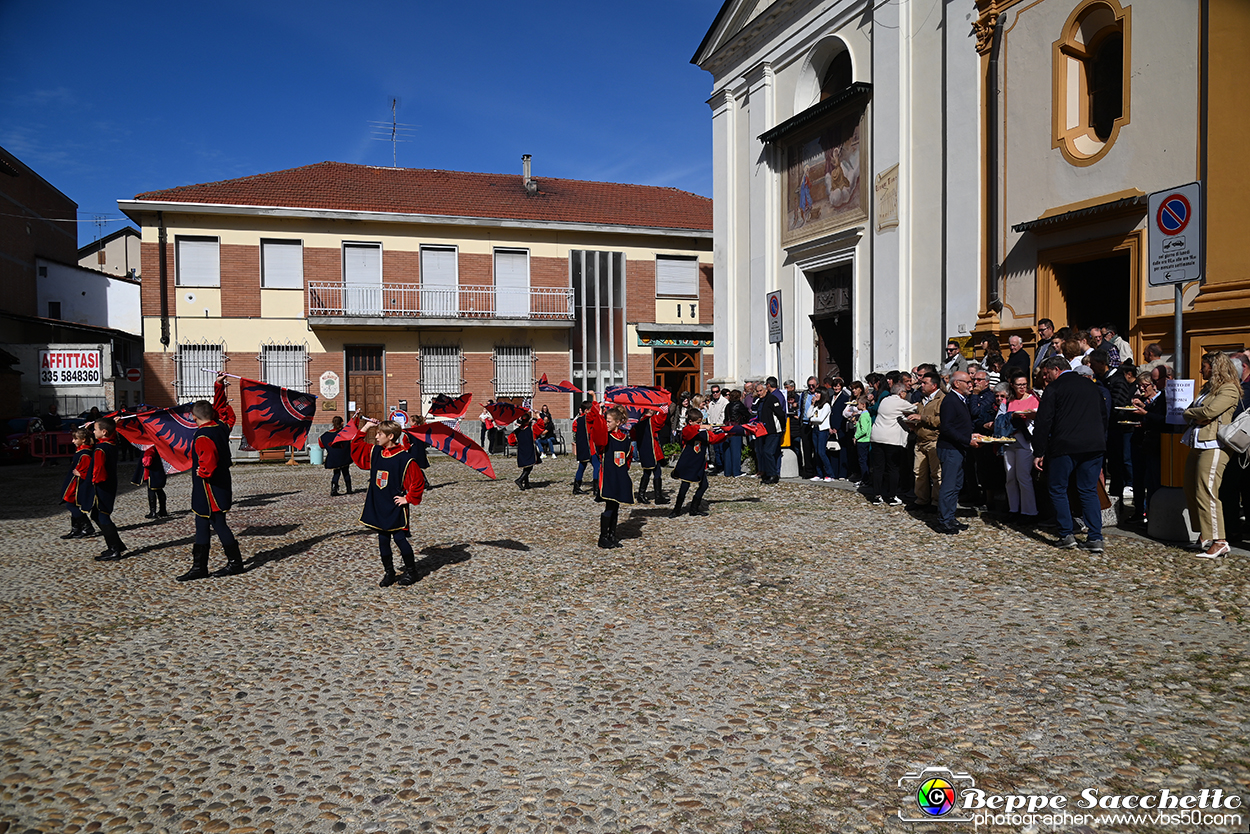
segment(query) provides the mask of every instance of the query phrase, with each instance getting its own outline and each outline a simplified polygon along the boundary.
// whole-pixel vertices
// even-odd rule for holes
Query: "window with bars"
[[[218,372],[224,369],[224,358],[225,352],[223,343],[203,343],[199,344],[177,344],[175,359],[177,367],[176,385],[179,402],[184,402],[199,400],[212,400],[215,379]]]
[[[308,392],[309,381],[307,377],[307,368],[308,358],[306,345],[282,344],[267,344],[261,346],[260,362],[261,366],[262,380],[267,383],[302,392]]]
[[[450,396],[457,396],[461,395],[462,377],[462,352],[459,346],[422,346],[420,353],[420,384],[422,394],[432,396],[439,394],[446,394]]]
[[[496,398],[505,397],[529,397],[533,395],[534,387],[534,359],[532,347],[513,347],[497,346],[494,351],[495,376],[494,383]]]

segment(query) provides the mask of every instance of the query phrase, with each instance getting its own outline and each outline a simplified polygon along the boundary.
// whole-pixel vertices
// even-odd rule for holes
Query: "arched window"
[[[822,79],[820,97],[822,101],[835,95],[850,86],[853,81],[851,56],[848,51],[842,51],[834,55]]]
[[[1072,165],[1090,165],[1102,158],[1112,147],[1121,128],[1129,122],[1130,84],[1130,8],[1121,8],[1116,0],[1083,0],[1069,16],[1060,39],[1053,44],[1053,119],[1054,133],[1052,143]]]

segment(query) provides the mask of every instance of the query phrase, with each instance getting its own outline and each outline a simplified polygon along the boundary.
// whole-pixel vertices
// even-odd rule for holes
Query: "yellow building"
[[[1242,242],[1250,223],[1250,177],[1244,161],[1245,138],[1250,132],[1250,3],[1238,0],[977,0],[976,36],[982,60],[983,263],[978,333],[1019,334],[1031,343],[1042,318],[1083,328],[1113,322],[1139,358],[1145,345],[1157,341],[1169,354],[1173,349],[1174,287],[1149,285],[1147,194],[1201,181],[1205,200],[1205,257],[1204,280],[1184,284],[1184,370],[1193,377],[1202,351],[1250,345],[1250,262]]]

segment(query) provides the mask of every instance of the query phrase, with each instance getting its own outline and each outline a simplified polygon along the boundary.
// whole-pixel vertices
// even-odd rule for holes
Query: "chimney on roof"
[[[531,175],[531,162],[532,156],[529,154],[522,155],[523,169],[523,183],[528,195],[533,196],[537,194],[538,188]]]

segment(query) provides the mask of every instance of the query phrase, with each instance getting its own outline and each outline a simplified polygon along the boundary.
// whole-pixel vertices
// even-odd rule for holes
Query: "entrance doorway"
[[[1127,333],[1130,327],[1131,297],[1131,273],[1130,252],[1122,251],[1106,257],[1077,262],[1054,264],[1055,275],[1063,305],[1053,317],[1058,328],[1065,324],[1086,330],[1092,326],[1100,326],[1108,322],[1114,323],[1120,333]]]
[[[357,407],[365,416],[380,420],[387,418],[384,383],[384,348],[371,346],[355,346],[346,348],[347,389],[349,402],[355,402]]]
[[[816,339],[817,377],[822,380],[828,376],[838,376],[849,382],[853,372],[853,317],[851,313],[853,266],[849,263],[806,275],[813,290],[814,311],[811,317]]]
[[[655,349],[654,354],[654,384],[667,390],[672,394],[675,402],[682,392],[701,393],[701,351],[690,349]]]

